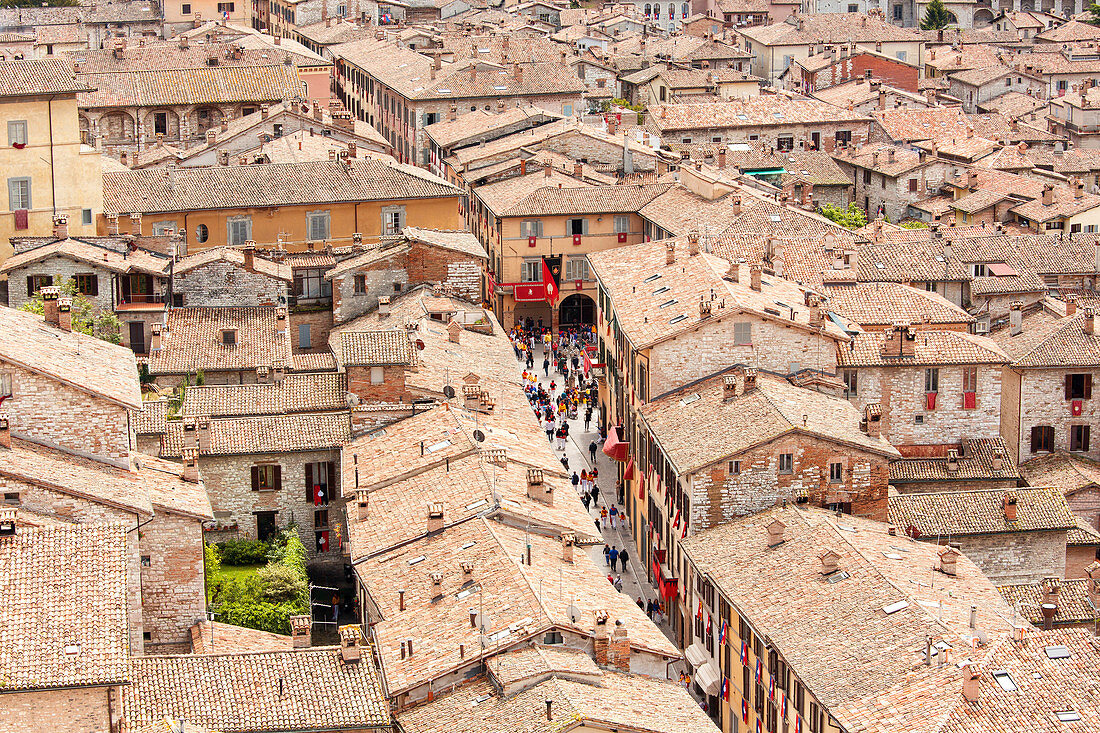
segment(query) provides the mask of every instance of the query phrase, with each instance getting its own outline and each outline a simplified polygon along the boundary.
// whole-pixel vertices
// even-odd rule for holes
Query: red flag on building
[[[546,298],[548,302],[553,303],[556,299],[558,295],[558,288],[551,272],[545,258],[542,258],[542,274],[543,282],[545,286]]]

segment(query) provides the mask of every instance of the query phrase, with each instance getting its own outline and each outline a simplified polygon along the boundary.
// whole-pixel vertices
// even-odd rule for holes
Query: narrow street
[[[600,503],[590,506],[589,513],[594,522],[598,521],[601,507],[606,506],[609,510],[614,502],[618,506],[615,488],[616,466],[614,461],[602,452],[598,434],[599,410],[598,405],[594,410],[589,432],[584,430],[583,409],[578,411],[578,419],[568,420],[570,429],[564,455],[568,458],[570,472],[591,469],[589,446],[593,440],[597,442],[596,465],[599,475],[597,485],[600,491]],[[622,523],[613,528],[600,528],[605,543],[621,550],[626,549],[629,556],[627,567],[613,572],[605,560],[602,546],[586,547],[586,552],[599,567],[606,568],[609,573],[622,579],[622,592],[636,600],[640,598],[644,602],[657,599],[656,591],[649,582],[630,531]],[[536,344],[534,361],[539,383],[549,392],[551,381],[561,382],[561,375],[551,370],[549,377],[543,374],[541,367],[546,350],[541,344]],[[688,665],[682,661],[670,667],[670,675],[674,680]],[[667,621],[658,625],[671,641],[677,643]],[[518,360],[520,372],[524,370],[524,361]],[[554,451],[560,457],[563,453]]]

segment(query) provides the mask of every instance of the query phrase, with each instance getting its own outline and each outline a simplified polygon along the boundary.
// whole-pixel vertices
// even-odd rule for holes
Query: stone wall
[[[115,729],[111,725],[111,710],[121,710],[121,701],[117,688],[74,688],[28,692],[16,692],[0,695],[0,733],[26,733],[30,731],[64,731],[68,733],[107,733]]]
[[[999,365],[977,366],[978,381],[975,409],[963,409],[963,366],[939,366],[939,388],[934,409],[928,410],[925,388],[925,367],[877,367],[857,369],[857,394],[850,399],[862,413],[865,405],[878,402],[882,408],[882,434],[893,445],[938,445],[958,443],[964,438],[977,438],[997,435],[1000,427],[1001,395],[1001,369]],[[918,416],[924,422],[917,424]]]
[[[1054,427],[1054,449],[1069,450],[1070,427],[1076,425],[1090,425],[1089,450],[1081,454],[1093,459],[1100,458],[1100,431],[1095,428],[1100,422],[1100,392],[1094,393],[1094,399],[1081,399],[1082,409],[1081,415],[1073,416],[1071,412],[1071,401],[1065,399],[1065,376],[1070,373],[1091,373],[1095,388],[1100,388],[1100,370],[1078,369],[1035,369],[1022,372],[1018,411],[1020,415],[1019,436],[1019,458],[1021,462],[1035,456],[1031,451],[1031,432],[1033,427],[1041,425]],[[1014,440],[1015,437],[1006,436],[1006,440]]]
[[[241,538],[254,538],[258,537],[256,513],[274,511],[277,525],[282,528],[291,522],[297,522],[299,535],[311,557],[316,556],[315,510],[327,508],[330,513],[329,527],[341,526],[342,536],[346,538],[342,508],[334,504],[319,508],[307,500],[305,480],[305,463],[338,462],[331,481],[336,485],[330,489],[330,496],[339,496],[339,481],[337,477],[339,454],[338,450],[320,450],[316,451],[224,456],[199,455],[199,467],[216,519],[224,524],[235,520],[239,525]],[[273,491],[251,491],[251,467],[258,464],[275,464],[281,466],[281,488]]]
[[[654,346],[650,352],[649,394],[654,397],[735,364],[741,363],[784,375],[805,368],[820,369],[829,374],[836,374],[836,341],[819,332],[811,332],[746,315],[742,317],[730,316],[709,322],[695,330]],[[734,345],[734,322],[751,321],[751,346]]]
[[[12,433],[24,435],[70,449],[108,458],[126,459],[133,444],[127,408],[11,363],[0,360],[0,370],[11,372],[13,396],[3,402],[4,409],[9,413]]]
[[[296,307],[290,311],[290,333],[294,352],[316,352],[329,350],[329,334],[333,324],[333,311],[328,308]],[[304,324],[309,326],[309,341],[307,346],[303,346],[301,328]]]
[[[959,542],[961,551],[975,563],[990,579],[995,585],[1036,583],[1048,577],[1061,577],[1066,567],[1066,531],[1038,531],[950,537],[950,541]]]
[[[110,270],[63,257],[57,256],[31,263],[24,267],[15,269],[8,273],[9,287],[9,307],[18,308],[32,299],[28,291],[27,278],[32,275],[52,275],[54,285],[60,285],[65,281],[74,277],[78,274],[95,274],[98,280],[98,296],[86,296],[100,311],[111,311],[114,306],[112,295],[113,281],[113,274]]]
[[[182,295],[184,306],[272,306],[287,302],[288,282],[253,271],[224,260],[216,260],[206,264],[195,267],[185,272],[175,274],[173,289],[174,295]]]
[[[348,366],[346,370],[348,382],[348,391],[358,396],[363,403],[393,403],[403,401],[406,396],[405,381],[405,367],[392,365],[381,367],[383,374],[383,381],[379,384],[372,384],[371,375],[372,367]]]
[[[143,617],[143,629],[150,637],[145,644],[147,653],[190,652],[190,626],[205,616],[203,536],[200,521],[158,509],[153,519],[142,527],[140,544],[142,556],[141,578]]]
[[[741,516],[758,512],[783,501],[796,502],[802,493],[816,506],[838,502],[851,501],[852,513],[885,521],[890,461],[884,456],[801,434],[791,434],[712,465],[690,475],[692,533],[697,532]],[[778,473],[778,456],[786,453],[793,453],[793,472],[788,474]],[[830,484],[829,465],[838,462],[844,465],[842,482]],[[730,474],[728,461],[740,461],[739,474]],[[842,495],[843,491],[856,492],[850,500]]]

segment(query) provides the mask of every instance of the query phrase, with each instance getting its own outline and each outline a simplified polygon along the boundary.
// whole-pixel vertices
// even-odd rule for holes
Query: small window
[[[918,192],[918,186],[919,182],[917,178],[910,178],[908,181],[908,188],[909,192]]]
[[[1018,687],[1011,676],[1007,671],[995,671],[991,673],[995,682],[1000,686],[1002,690],[1010,692],[1017,691]]]
[[[630,221],[628,215],[615,215],[614,220],[614,229],[615,233],[620,234],[630,233]]]
[[[963,383],[963,392],[976,392],[978,383],[977,372],[977,367],[972,366],[970,367],[964,367],[962,371]]]
[[[1031,452],[1035,453],[1040,452],[1053,452],[1054,448],[1054,443],[1055,431],[1053,426],[1040,425],[1032,427],[1031,432]]]
[[[383,226],[383,234],[388,235],[393,235],[400,234],[405,225],[405,207],[401,206],[392,206],[383,208],[382,212]]]
[[[751,322],[734,322],[734,345],[739,346],[748,346],[752,344],[751,333]]]
[[[13,378],[11,372],[0,372],[0,397],[5,398],[12,396],[13,392],[12,383]]]
[[[228,244],[238,246],[242,245],[246,242],[251,239],[252,222],[250,216],[241,216],[228,219],[227,224],[227,238]]]
[[[848,4],[848,13],[855,13],[859,12],[858,8],[859,8],[858,4]]]
[[[190,15],[192,11],[191,10],[191,3],[183,3],[181,6],[181,13],[184,15]]]
[[[196,240],[200,243],[205,243],[209,238],[209,230],[206,224],[198,224],[195,229],[196,235]]]
[[[27,277],[27,296],[33,298],[42,287],[51,286],[53,283],[53,277],[50,275],[31,275]]]
[[[233,13],[235,10],[235,2],[219,2],[217,7],[219,14],[228,13]]]
[[[565,279],[571,281],[579,280],[584,281],[590,280],[591,278],[588,260],[585,256],[572,256],[567,259],[565,265]]]
[[[843,379],[845,387],[845,397],[853,397],[858,395],[858,382],[857,371],[853,369],[843,370]]]
[[[829,477],[830,483],[843,483],[843,464],[838,462],[834,463],[830,463],[829,468]]]
[[[21,496],[20,492],[4,492],[4,503],[10,505],[17,505],[21,504]]]
[[[273,491],[278,488],[277,481],[278,466],[272,465],[258,465],[252,467],[253,490],[258,491]]]
[[[26,145],[28,141],[27,136],[27,121],[23,120],[13,120],[8,122],[8,143],[10,146],[19,145]]]
[[[372,385],[378,385],[384,383],[384,367],[376,366],[371,368],[370,375],[370,380]]]
[[[971,273],[973,277],[981,277],[986,276],[987,272],[986,263],[971,263]]]
[[[237,331],[234,329],[223,329],[221,332],[221,343],[226,346],[235,346],[237,343]]]
[[[395,281],[393,284],[393,293],[400,293],[403,289],[403,283],[400,281]]]
[[[363,295],[367,293],[367,277],[363,274],[356,274],[353,279],[354,285],[354,295]]]
[[[1065,399],[1069,400],[1076,399],[1091,399],[1092,374],[1067,374],[1065,377]]]
[[[728,473],[731,475],[739,475],[741,471],[741,462],[738,460],[732,460],[728,462]]]
[[[311,348],[311,329],[310,324],[299,324],[298,329],[299,340],[298,347],[301,349],[306,349]]]
[[[1070,435],[1069,450],[1075,452],[1087,452],[1089,449],[1090,425],[1070,425]]]
[[[98,276],[95,274],[77,274],[74,278],[76,286],[78,292],[86,296],[93,297],[98,296]]]
[[[81,210],[81,221],[82,225],[92,225],[92,210],[87,208],[86,208]]]
[[[793,454],[789,453],[779,454],[778,461],[778,472],[781,474],[793,474]]]
[[[31,179],[27,177],[8,178],[9,198],[9,211],[28,210],[32,208],[31,185]]]
[[[312,212],[307,214],[307,236],[309,241],[320,241],[330,239],[330,214],[327,210],[326,211]]]
[[[541,237],[543,234],[543,229],[541,220],[537,219],[528,219],[521,222],[521,236],[526,238],[533,237]]]
[[[587,234],[588,227],[586,218],[575,218],[567,221],[567,234],[574,235],[582,235]]]
[[[521,282],[542,282],[542,259],[533,259],[531,260],[526,260],[522,263],[521,270]]]
[[[938,388],[939,368],[927,368],[925,371],[925,392],[930,393],[934,393],[938,392]]]

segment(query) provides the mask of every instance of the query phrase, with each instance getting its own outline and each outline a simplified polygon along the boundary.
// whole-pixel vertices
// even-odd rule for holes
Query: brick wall
[[[788,374],[793,363],[799,367],[821,369],[831,374],[836,372],[836,353],[833,339],[822,334],[785,326],[746,315],[742,318],[730,316],[710,322],[694,331],[656,345],[650,351],[649,394],[656,396],[682,385],[714,373],[733,364],[742,363],[781,374]],[[734,346],[734,322],[752,321],[752,346]]]
[[[1037,455],[1031,452],[1031,431],[1034,426],[1042,425],[1054,427],[1054,449],[1069,450],[1070,425],[1091,425],[1089,451],[1082,454],[1093,459],[1100,458],[1100,431],[1095,426],[1100,424],[1100,393],[1095,393],[1094,399],[1082,400],[1082,413],[1078,416],[1071,415],[1071,402],[1065,399],[1065,374],[1070,373],[1092,373],[1094,383],[1100,386],[1100,370],[1077,369],[1073,370],[1055,369],[1026,370],[1022,375],[1019,400],[1020,427],[1019,434],[1019,458],[1021,462]],[[1006,440],[1017,440],[1016,436],[1006,437]]]
[[[329,334],[333,324],[333,311],[328,308],[293,308],[290,313],[290,328],[292,343],[292,347],[295,352],[310,352],[329,351]],[[303,346],[301,342],[303,324],[309,326],[309,341],[308,346]]]
[[[142,556],[141,580],[143,616],[143,630],[151,636],[145,645],[148,653],[189,652],[190,627],[195,621],[205,616],[203,537],[200,521],[158,509],[153,519],[142,527],[140,543]]]
[[[372,367],[348,366],[346,370],[347,374],[349,392],[356,394],[363,403],[388,403],[401,402],[406,397],[405,382],[405,368],[401,366],[387,366],[381,367],[383,371],[383,381],[379,384],[372,384],[371,375]]]
[[[864,76],[867,70],[871,70],[873,78],[880,80],[891,86],[903,89],[910,92],[918,93],[919,68],[877,55],[867,54],[860,54],[837,60],[831,65],[819,70],[811,75],[811,91],[832,86],[848,80]]]
[[[257,538],[256,512],[277,511],[277,525],[281,527],[291,522],[297,522],[300,537],[311,557],[316,555],[315,507],[311,500],[307,502],[305,480],[305,463],[339,461],[339,453],[336,449],[304,452],[223,456],[199,455],[199,468],[217,520],[224,524],[235,520],[239,525],[241,537]],[[281,465],[282,488],[275,491],[251,491],[251,466],[261,463]],[[343,526],[343,510],[337,506],[329,504],[330,526]],[[329,490],[332,496],[339,496],[339,479],[334,475],[331,480],[337,486]],[[341,528],[342,536],[346,537],[346,530]]]
[[[893,445],[940,445],[960,442],[964,438],[975,438],[997,435],[1000,424],[1001,396],[1001,370],[999,366],[979,366],[976,409],[963,409],[962,394],[963,367],[939,366],[939,390],[933,411],[927,409],[924,367],[882,367],[857,369],[857,395],[850,399],[861,412],[866,404],[878,402],[882,408],[882,434]],[[923,417],[923,424],[916,424],[917,415]]]
[[[31,299],[27,286],[27,277],[31,275],[50,275],[54,278],[53,282],[56,286],[78,274],[95,274],[98,279],[98,296],[86,296],[99,310],[108,311],[113,309],[112,288],[113,274],[110,270],[62,257],[52,257],[32,263],[25,267],[16,269],[8,273],[9,285],[9,307],[18,308]]]
[[[7,362],[0,360],[0,369],[12,372],[13,397],[4,401],[4,408],[10,415],[12,432],[42,440],[67,448],[110,458],[127,458],[132,445],[128,411],[125,407]]]
[[[185,306],[251,306],[274,305],[286,302],[288,287],[287,282],[242,267],[224,260],[216,260],[207,264],[195,267],[174,277],[174,294],[183,294]]]
[[[408,281],[414,283],[444,283],[454,288],[461,297],[474,302],[480,302],[481,294],[482,276],[485,260],[458,251],[431,246],[418,242],[412,242],[407,258]]]
[[[113,730],[111,723],[111,710],[120,710],[121,702],[117,688],[81,688],[28,692],[17,692],[0,695],[0,733],[26,733],[30,731],[64,731],[68,733],[108,733]],[[108,695],[113,696],[113,701],[109,702]]]
[[[1093,487],[1082,489],[1066,496],[1068,506],[1076,515],[1087,521],[1089,525],[1095,529],[1100,529],[1100,489]]]
[[[1040,532],[1024,532],[952,537],[951,541],[959,541],[961,551],[968,557],[997,585],[1027,583],[1036,583],[1047,577],[1060,577],[1066,568],[1066,531],[1044,531]]]
[[[1065,577],[1066,579],[1087,577],[1086,568],[1098,559],[1097,548],[1092,546],[1067,546],[1066,550]]]
[[[858,497],[852,500],[852,513],[882,520],[886,519],[886,501],[889,478],[889,461],[883,456],[829,441],[796,434],[786,436],[729,458],[740,462],[740,474],[730,475],[728,461],[724,460],[692,474],[690,478],[692,533],[726,522],[735,517],[758,512],[783,501],[796,502],[800,492],[806,493],[814,506],[846,500],[835,495],[840,491],[858,492]],[[829,464],[837,462],[844,463],[843,481],[833,485],[829,480]],[[779,474],[778,455],[793,453],[793,473]]]

